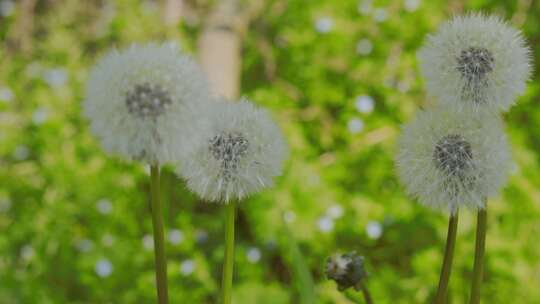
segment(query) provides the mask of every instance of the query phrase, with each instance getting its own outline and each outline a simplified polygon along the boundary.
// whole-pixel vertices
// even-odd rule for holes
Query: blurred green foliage
[[[474,9],[499,14],[524,31],[533,48],[534,61],[539,62],[540,1],[455,0],[449,1],[405,0],[353,0],[331,1],[295,0],[266,0],[262,15],[255,19],[244,36],[242,63],[242,94],[271,110],[286,134],[292,150],[288,168],[276,187],[241,204],[238,223],[234,303],[350,303],[323,274],[324,259],[333,252],[354,250],[365,255],[370,274],[369,285],[376,303],[426,303],[433,297],[438,278],[446,230],[447,216],[423,208],[406,197],[396,179],[393,168],[394,143],[401,123],[410,120],[417,110],[427,103],[414,54],[428,32],[454,14]],[[0,269],[0,303],[151,303],[155,301],[151,228],[148,200],[148,171],[141,165],[128,163],[106,156],[90,133],[80,108],[89,67],[109,48],[141,40],[178,40],[190,52],[195,52],[203,18],[187,18],[177,26],[164,26],[161,2],[128,0],[96,1],[38,0],[31,16],[23,9],[25,1],[0,0]],[[505,117],[516,164],[511,180],[500,197],[489,202],[486,272],[482,298],[485,303],[540,303],[540,118],[538,73],[534,74],[525,96]],[[216,303],[223,255],[223,207],[198,201],[168,169],[162,179],[166,213],[167,249],[172,303]],[[473,260],[475,215],[462,209],[449,303],[466,303]],[[211,1],[189,1],[198,5],[203,16]],[[311,298],[310,290],[314,288],[317,300]]]

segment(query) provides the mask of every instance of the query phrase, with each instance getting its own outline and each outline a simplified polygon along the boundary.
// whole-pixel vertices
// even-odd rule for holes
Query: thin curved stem
[[[360,287],[362,291],[364,298],[366,304],[373,304],[373,301],[370,293],[368,289],[365,285],[366,284],[361,284]]]
[[[153,230],[154,248],[156,275],[156,279],[158,302],[160,304],[168,304],[167,272],[167,268],[165,254],[163,221],[161,204],[160,203],[160,169],[158,165],[151,165],[151,207]]]
[[[471,291],[469,304],[478,304],[480,301],[481,283],[482,285],[484,263],[485,249],[485,244],[487,225],[487,203],[484,209],[478,210],[477,225],[476,236],[475,255],[473,273]]]
[[[223,266],[222,283],[222,304],[231,304],[232,288],[233,275],[234,261],[234,242],[235,224],[236,206],[236,202],[230,202],[227,207],[226,221],[225,234],[225,241],[226,245],[225,252],[225,258]]]
[[[434,303],[439,304],[445,304],[446,298],[451,271],[453,259],[457,231],[458,217],[458,213],[450,216],[447,235],[444,258],[442,266],[438,288]]]

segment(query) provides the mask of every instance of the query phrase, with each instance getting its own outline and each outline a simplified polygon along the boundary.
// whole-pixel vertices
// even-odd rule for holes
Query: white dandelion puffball
[[[87,95],[84,104],[84,113],[91,123],[91,130],[100,140],[102,145],[107,152],[125,157],[130,160],[139,160],[154,164],[160,164],[174,160],[177,153],[185,150],[187,134],[197,108],[208,99],[208,83],[201,69],[187,56],[182,54],[176,45],[172,43],[157,44],[151,43],[143,45],[134,45],[121,51],[113,50],[103,57],[92,70],[87,85]]]
[[[410,195],[417,199],[423,204],[436,209],[445,209],[454,214],[461,207],[468,207],[472,209],[480,209],[484,207],[485,199],[496,195],[498,191],[506,182],[511,166],[511,158],[507,141],[500,118],[489,113],[467,113],[444,109],[438,107],[434,110],[420,112],[414,121],[404,126],[398,145],[399,150],[396,159],[397,172],[402,183]]]
[[[209,201],[226,203],[232,200],[241,200],[252,194],[272,185],[274,177],[281,175],[283,162],[287,154],[287,147],[280,130],[266,111],[258,108],[246,101],[235,103],[217,100],[210,110],[205,121],[206,126],[199,126],[199,141],[181,161],[178,173],[186,179],[188,187],[203,199]]]
[[[493,112],[506,111],[525,90],[525,84],[531,73],[531,54],[521,33],[508,25],[499,17],[476,14],[470,14],[463,16],[459,16],[443,24],[435,35],[429,35],[425,44],[418,53],[422,74],[426,80],[427,92],[443,104],[450,104],[460,110],[485,110]]]

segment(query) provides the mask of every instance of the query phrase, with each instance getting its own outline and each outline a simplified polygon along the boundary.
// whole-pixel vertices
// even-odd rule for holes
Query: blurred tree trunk
[[[33,37],[35,8],[37,0],[21,0],[17,6],[17,15],[16,20],[8,35],[8,45],[12,50],[27,53],[31,50],[32,46],[32,41]]]
[[[240,87],[241,56],[241,39],[238,19],[240,15],[239,14],[238,0],[219,0],[208,16],[198,42],[199,57],[202,65],[208,76],[214,92],[230,99],[234,99],[238,96]]]
[[[173,26],[177,25],[180,21],[182,16],[183,4],[183,0],[165,0],[165,2],[163,6],[164,23],[168,26]]]

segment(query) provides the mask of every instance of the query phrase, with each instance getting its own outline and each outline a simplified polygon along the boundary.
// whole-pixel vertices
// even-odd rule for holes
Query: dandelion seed
[[[462,206],[477,209],[484,207],[484,199],[496,195],[498,191],[506,181],[511,165],[511,161],[508,144],[499,118],[488,113],[480,114],[468,113],[442,108],[438,108],[431,111],[420,112],[415,120],[403,127],[403,133],[399,141],[399,150],[396,160],[398,174],[408,193],[425,205],[438,209],[445,209],[453,213]]]
[[[470,14],[465,16],[457,17],[448,22],[444,23],[434,35],[429,35],[425,44],[419,52],[418,57],[421,63],[422,74],[426,80],[427,90],[430,95],[437,98],[441,103],[453,106],[460,110],[469,110],[506,111],[525,90],[525,84],[531,73],[531,56],[530,51],[521,33],[507,25],[502,19],[494,16],[486,16],[479,14]]]
[[[184,55],[172,44],[159,44],[134,45],[122,51],[114,50],[101,59],[91,73],[87,86],[87,95],[84,105],[85,116],[90,120],[93,133],[100,139],[102,145],[107,152],[125,157],[130,160],[139,160],[152,164],[161,164],[176,160],[190,143],[191,134],[196,131],[191,126],[193,121],[197,118],[196,114],[206,105],[209,98],[208,83],[201,69],[188,57]]]
[[[212,107],[206,127],[201,127],[200,141],[193,145],[180,164],[179,174],[185,178],[190,189],[204,199],[210,201],[227,203],[231,200],[241,200],[252,194],[272,185],[275,177],[281,174],[282,167],[287,151],[285,143],[279,129],[271,120],[267,112],[257,108],[246,101],[242,101],[238,103],[217,102]]]

